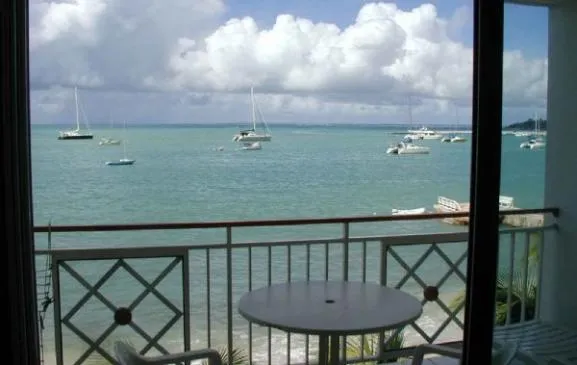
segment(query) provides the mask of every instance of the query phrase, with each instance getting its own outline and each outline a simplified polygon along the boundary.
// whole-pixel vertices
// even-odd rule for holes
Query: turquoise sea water
[[[468,201],[471,143],[445,144],[435,141],[421,141],[432,148],[430,155],[408,156],[391,156],[384,154],[387,146],[402,137],[391,133],[399,129],[377,127],[321,126],[273,126],[273,142],[264,144],[262,151],[241,151],[231,140],[237,129],[233,127],[155,126],[127,126],[127,156],[137,161],[133,166],[109,167],[105,161],[122,157],[122,146],[97,146],[100,136],[122,137],[122,130],[94,129],[95,139],[83,141],[61,141],[56,139],[59,126],[32,126],[34,225],[58,225],[124,223],[179,222],[354,216],[359,215],[387,215],[394,208],[409,209],[423,206],[431,210],[439,194],[461,201]],[[525,208],[543,207],[545,152],[519,149],[521,138],[503,137],[502,178],[502,194],[514,197],[517,206]],[[226,237],[223,230],[171,231],[55,234],[52,240],[53,248],[115,247],[223,243]],[[336,237],[342,235],[342,226],[307,227],[280,227],[234,230],[234,242]],[[435,221],[354,225],[350,235],[359,236],[462,231],[467,228],[451,226]],[[118,279],[107,294],[120,297],[132,290],[128,279]],[[224,258],[214,254],[212,267],[215,282],[224,281]],[[212,315],[215,322],[221,324],[225,320],[224,304],[215,299]],[[92,314],[78,321],[94,328],[103,320],[95,309]],[[95,282],[104,267],[84,264]],[[37,248],[46,248],[46,235],[36,235]],[[72,286],[68,288],[79,295],[70,295],[70,303],[78,299],[83,289]],[[45,335],[47,343],[53,343],[52,326],[49,322]],[[148,314],[154,323],[155,304],[151,303]],[[195,273],[191,272],[191,293],[195,291]],[[197,294],[192,301],[198,300],[198,313],[202,312],[202,301]],[[275,263],[276,267],[286,260],[280,253]],[[294,259],[295,272],[299,272],[300,260]],[[168,297],[178,291],[168,288]],[[241,339],[246,333],[241,331],[235,334]],[[205,326],[200,318],[196,327]],[[427,267],[432,274],[437,268]]]

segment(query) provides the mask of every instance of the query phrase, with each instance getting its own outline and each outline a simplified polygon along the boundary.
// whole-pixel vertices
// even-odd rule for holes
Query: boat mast
[[[79,113],[79,109],[77,93],[77,88],[75,85],[74,89],[74,93],[76,112],[76,127],[77,125],[76,131],[78,131],[80,130]]]
[[[123,133],[123,137],[122,141],[123,147],[123,157],[124,159],[128,158],[126,156],[126,120],[124,120]]]
[[[255,107],[254,96],[253,87],[251,87],[251,97],[252,115],[253,127],[253,131],[256,131],[256,111]]]
[[[408,109],[409,123],[412,129],[413,122],[412,113],[412,101],[410,93],[408,96]]]

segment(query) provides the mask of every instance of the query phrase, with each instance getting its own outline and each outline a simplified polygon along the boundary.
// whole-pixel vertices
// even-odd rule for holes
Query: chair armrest
[[[556,356],[554,356],[549,359],[548,364],[555,365],[571,365],[574,363],[567,359]]]
[[[461,349],[445,346],[430,344],[423,344],[425,345],[420,345],[415,348],[413,355],[412,365],[421,365],[425,354],[436,354],[449,357],[460,359],[461,355]]]
[[[146,359],[146,363],[152,365],[159,365],[176,364],[193,360],[208,359],[210,365],[222,365],[222,360],[219,352],[213,349],[203,349],[197,350],[184,352],[173,354],[164,355],[153,357]]]

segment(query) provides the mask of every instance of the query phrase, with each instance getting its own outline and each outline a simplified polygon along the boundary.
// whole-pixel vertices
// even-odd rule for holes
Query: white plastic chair
[[[114,348],[115,355],[120,365],[152,365],[187,364],[191,361],[195,360],[208,359],[208,365],[223,365],[221,357],[217,350],[209,349],[204,349],[151,357],[146,357],[140,354],[131,346],[122,342],[116,342]]]
[[[516,357],[525,364],[530,365],[537,365],[537,362],[530,358],[518,352],[518,345],[515,343],[495,343],[493,349],[492,360],[491,365],[509,365]],[[422,365],[425,354],[434,354],[447,357],[459,359],[461,358],[462,350],[458,348],[448,346],[429,344],[416,346],[413,355],[412,365]]]

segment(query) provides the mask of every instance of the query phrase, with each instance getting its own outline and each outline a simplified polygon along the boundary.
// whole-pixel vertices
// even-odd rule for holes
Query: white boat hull
[[[395,215],[406,215],[417,214],[421,214],[425,213],[426,210],[423,206],[422,208],[408,209],[392,209],[392,214]]]
[[[261,144],[259,142],[255,142],[253,143],[245,143],[243,147],[242,146],[242,150],[261,150],[262,148]]]
[[[59,140],[70,140],[89,139],[93,139],[93,135],[90,133],[84,133],[78,130],[72,130],[70,131],[61,131],[58,137]]]
[[[419,139],[428,140],[438,140],[442,138],[443,136],[440,134],[420,134],[421,138]]]
[[[410,155],[425,154],[429,154],[429,151],[427,150],[399,150],[397,154],[400,155]]]
[[[257,134],[253,135],[236,135],[233,137],[233,141],[238,142],[244,143],[261,142],[267,142],[271,141],[272,137],[271,135],[260,135]]]
[[[540,140],[529,140],[531,141],[524,142],[520,144],[520,148],[525,149],[542,149],[546,147],[546,143]]]
[[[106,145],[120,145],[121,143],[121,141],[119,140],[106,138],[102,138],[99,142],[100,147],[101,146]]]
[[[538,142],[533,144],[530,146],[530,149],[542,149],[546,147],[546,144],[542,142]]]
[[[431,151],[428,147],[416,146],[412,145],[414,146],[407,146],[403,148],[399,148],[397,153],[400,155],[415,154],[427,154]]]
[[[462,137],[460,137],[456,136],[458,137],[454,137],[449,141],[452,143],[461,143],[466,142],[466,139]]]
[[[418,154],[427,154],[431,151],[429,147],[419,146],[409,143],[402,142],[394,146],[390,146],[386,151],[387,154],[407,155]]]
[[[110,161],[106,162],[106,165],[111,166],[118,166],[129,165],[133,165],[135,161],[136,160],[128,159],[121,159],[117,161]]]
[[[443,135],[427,128],[425,127],[420,128],[422,129],[416,130],[408,130],[408,133],[415,136],[417,137],[412,139],[433,140],[438,140],[444,137],[443,136]]]

